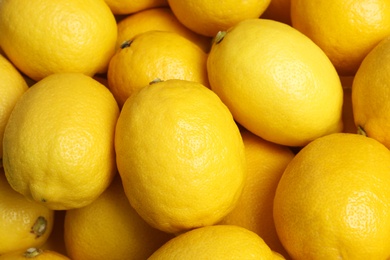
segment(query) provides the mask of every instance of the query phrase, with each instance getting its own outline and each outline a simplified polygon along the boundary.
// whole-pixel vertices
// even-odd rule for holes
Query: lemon
[[[54,212],[36,202],[30,201],[20,194],[13,190],[7,181],[2,168],[0,168],[0,242],[0,256],[14,251],[23,250],[30,247],[42,246],[46,242],[52,231],[54,219]]]
[[[0,255],[0,260],[26,260],[30,259],[43,260],[69,260],[71,259],[55,251],[49,250],[44,250],[39,248],[33,247],[27,249],[5,254],[4,255]]]
[[[178,79],[196,81],[208,87],[208,78],[206,65],[207,59],[207,54],[194,43],[174,32],[162,31],[148,31],[138,35],[129,41],[124,43],[119,51],[114,56],[110,62],[107,75],[109,87],[121,107],[128,97],[136,90],[147,85],[152,81],[157,78],[164,80],[173,79]]]
[[[352,85],[352,105],[354,122],[360,133],[373,138],[384,144],[386,147],[390,148],[390,138],[388,133],[390,128],[390,115],[389,117],[390,102],[387,97],[390,95],[388,84],[390,77],[388,74],[390,58],[390,38],[386,37],[365,57],[354,78]]]
[[[390,151],[383,145],[374,139],[357,134],[335,133],[317,139],[306,146],[294,157],[287,167],[280,180],[276,192],[274,202],[274,219],[277,232],[282,243],[293,259],[390,259],[390,217]]]
[[[60,73],[50,75],[29,88],[18,101],[12,112],[5,130],[3,144],[3,164],[8,181],[15,190],[29,198],[36,201],[49,208],[60,210],[85,206],[94,200],[107,188],[116,172],[114,145],[114,132],[119,110],[115,99],[106,87],[90,77],[80,73]]]
[[[168,4],[166,0],[139,0],[135,1],[131,0],[105,0],[105,1],[110,8],[113,13],[119,15],[131,14],[133,13],[142,12],[143,10],[147,10],[152,8],[164,6],[167,6]]]
[[[0,2],[0,46],[15,66],[28,76],[37,81],[52,73],[67,72],[80,72],[91,76],[97,73],[105,72],[109,61],[115,51],[115,45],[117,34],[116,20],[106,3],[102,0],[59,0],[55,1],[37,0],[21,0],[15,1],[7,0]]]
[[[343,92],[339,77],[334,67],[324,52],[307,37],[295,29],[285,24],[273,20],[261,19],[249,19],[239,23],[227,31],[218,34],[210,51],[207,63],[210,87],[229,108],[237,122],[250,131],[266,140],[283,145],[292,146],[303,146],[321,136],[342,130],[342,112]]]
[[[131,96],[123,106],[116,128],[115,143],[118,169],[123,181],[125,192],[131,204],[145,221],[156,228],[169,233],[179,233],[193,228],[215,224],[234,208],[242,192],[246,171],[243,141],[238,128],[229,110],[211,90],[199,83],[185,80],[167,80],[145,86]]]
[[[233,0],[218,1],[200,0],[195,1],[193,0],[168,0],[168,3],[171,9],[179,21],[188,28],[197,33],[206,36],[213,37],[218,31],[225,30],[235,25],[239,22],[247,19],[258,18],[266,9],[272,0],[249,0],[245,1]]]
[[[13,65],[9,60],[0,54],[0,76],[1,80],[0,85],[0,93],[1,91],[0,100],[0,168],[3,151],[3,138],[5,127],[11,112],[15,104],[20,97],[28,88],[28,86],[22,75],[20,73]]]
[[[306,0],[291,0],[291,14],[292,26],[311,38],[325,52],[341,75],[354,75],[363,59],[374,46],[382,39],[390,34],[390,2],[386,0],[347,0],[343,1],[333,0],[322,0],[318,1]]]
[[[90,204],[84,207],[67,211],[65,218],[64,235],[68,254],[73,260],[103,259],[118,260],[125,259],[129,260],[134,259],[146,259],[156,250],[173,236],[153,228],[144,221],[135,211],[131,206],[124,192],[121,179],[117,176],[107,190],[100,196]]]
[[[118,49],[125,42],[132,39],[137,35],[144,32],[156,30],[159,31],[164,31],[175,32],[193,42],[206,52],[209,51],[211,44],[211,37],[207,37],[196,33],[184,26],[175,16],[169,7],[160,7],[143,10],[127,16],[118,22],[117,26],[118,28],[118,33],[116,47]]]
[[[277,259],[284,259],[279,256],[275,256],[271,249],[267,245],[257,234],[244,228],[232,225],[215,225],[195,229],[180,235],[170,240],[155,252],[153,254],[149,259],[151,260],[178,259],[262,259],[266,260]]]
[[[294,153],[287,147],[266,141],[248,131],[244,130],[241,133],[245,148],[245,154],[247,165],[247,175],[243,191],[237,206],[218,224],[238,225],[254,232],[260,236],[271,249],[283,255],[287,255],[277,235],[273,218],[273,201],[277,185],[287,165],[294,158]]]

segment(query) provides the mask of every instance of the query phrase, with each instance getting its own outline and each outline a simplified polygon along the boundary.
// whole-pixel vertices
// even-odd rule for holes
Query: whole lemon
[[[167,80],[145,86],[132,95],[125,103],[120,114],[116,128],[115,143],[118,169],[123,181],[125,192],[131,204],[144,220],[154,227],[166,232],[177,233],[198,227],[215,224],[234,208],[241,194],[246,174],[246,167],[243,142],[238,128],[230,112],[215,93],[200,83],[183,80]]]
[[[26,82],[21,74],[14,66],[9,60],[0,54],[0,79],[1,77],[0,86],[0,143],[0,167],[3,151],[3,141],[2,143],[5,127],[12,110],[14,106],[17,101],[28,88],[28,86]]]
[[[354,123],[360,133],[373,138],[384,144],[386,147],[390,148],[390,117],[389,113],[390,107],[390,102],[389,98],[390,93],[389,84],[390,76],[388,72],[390,68],[390,37],[386,37],[366,56],[359,68],[353,80],[352,87],[352,106]]]
[[[43,245],[48,239],[52,232],[54,221],[54,211],[34,201],[27,200],[24,196],[12,189],[5,176],[3,168],[0,168],[0,242],[0,255],[6,254],[14,251],[23,250],[30,247],[38,247]]]
[[[117,34],[116,19],[104,0],[58,0],[54,1],[38,0],[6,0],[0,2],[0,46],[15,66],[28,76],[37,81],[52,73],[67,72],[80,72],[91,76],[97,73],[102,73],[106,71],[110,58],[114,54]]]
[[[3,164],[8,181],[15,190],[29,198],[39,202],[49,208],[60,210],[85,206],[98,197],[109,185],[116,172],[114,144],[114,132],[119,110],[118,106],[113,96],[105,86],[90,77],[80,73],[58,73],[46,77],[28,89],[18,101],[12,112],[5,130],[3,144]]]
[[[273,20],[261,19],[249,19],[239,23],[227,31],[218,34],[210,51],[207,63],[209,81],[211,88],[229,108],[238,123],[255,134],[269,141],[288,146],[302,146],[319,137],[331,133],[342,131],[342,114],[343,92],[339,77],[333,65],[323,51],[306,36],[290,26]]]
[[[294,157],[285,170],[279,182],[274,199],[274,217],[276,229],[281,242],[293,259],[389,259],[390,255],[390,191],[390,151],[383,145],[374,139],[362,135],[345,133],[335,133],[317,139],[306,146]]]

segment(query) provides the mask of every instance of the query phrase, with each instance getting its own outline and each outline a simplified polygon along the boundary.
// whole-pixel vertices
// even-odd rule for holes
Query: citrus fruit
[[[151,260],[158,259],[162,260],[165,259],[262,259],[267,260],[276,259],[272,251],[262,239],[255,233],[239,226],[229,225],[215,225],[213,226],[201,227],[182,234],[174,238],[169,241],[156,251],[153,254],[149,259]]]
[[[249,19],[239,23],[227,31],[221,33],[216,37],[208,57],[207,65],[210,87],[229,108],[237,122],[250,131],[266,140],[283,145],[292,146],[302,146],[319,137],[330,133],[342,131],[342,112],[343,92],[339,77],[335,69],[324,52],[307,37],[292,27],[274,20],[262,19]]]
[[[236,204],[242,192],[246,172],[243,142],[238,128],[229,110],[211,90],[199,83],[185,80],[166,80],[143,87],[131,96],[124,105],[118,120],[115,137],[115,144],[118,169],[123,181],[125,192],[131,204],[144,220],[155,228],[171,233],[179,233],[194,228],[214,224],[221,220]]]
[[[266,141],[248,131],[242,130],[242,136],[245,148],[245,153],[247,165],[247,175],[243,191],[237,206],[219,223],[224,224],[237,225],[248,229],[259,235],[271,249],[284,255],[287,255],[278,238],[275,227],[273,217],[273,201],[277,185],[282,174],[287,165],[295,155],[289,148]]]
[[[211,37],[213,37],[220,31],[226,30],[243,20],[254,18],[258,18],[267,8],[271,1],[269,0],[251,0],[245,1],[231,0],[219,1],[197,0],[198,1],[190,0],[167,0],[171,9],[180,22],[190,29],[199,34]]]
[[[335,133],[317,139],[306,146],[294,157],[287,167],[281,178],[276,191],[274,202],[274,217],[277,233],[283,245],[293,259],[388,259],[390,255],[390,217],[390,151],[383,145],[374,139],[362,135],[345,133]]]
[[[13,65],[10,61],[0,54],[0,79],[1,77],[0,86],[0,93],[1,91],[0,100],[0,168],[3,151],[3,145],[2,143],[4,132],[5,127],[11,112],[15,104],[20,97],[28,88],[28,86],[22,75],[20,73]]]
[[[137,35],[144,32],[153,30],[174,32],[195,43],[203,50],[208,53],[211,45],[211,38],[200,35],[187,28],[180,22],[177,19],[169,7],[161,7],[157,8],[153,8],[144,10],[127,16],[117,23],[118,33],[116,46],[117,50],[123,43],[132,39]]]
[[[386,147],[390,148],[390,137],[388,133],[390,129],[390,115],[389,117],[390,102],[388,99],[390,92],[388,87],[388,83],[390,79],[390,75],[388,74],[390,58],[390,38],[388,37],[383,40],[365,57],[354,78],[352,86],[352,101],[354,121],[360,133],[373,138],[383,143]]]
[[[110,58],[114,53],[117,34],[116,22],[113,14],[103,0],[60,0],[56,1],[34,0],[22,0],[16,1],[6,0],[0,2],[0,46],[15,66],[32,79],[39,80],[52,73],[65,72],[78,72],[90,75],[106,71]]]
[[[201,83],[208,86],[208,80],[206,64],[207,60],[207,54],[194,43],[174,32],[162,31],[147,31],[139,35],[122,45],[121,49],[114,55],[110,62],[107,75],[109,88],[117,100],[119,105],[122,106],[128,97],[136,90],[148,84],[157,78],[164,80],[173,79],[180,79],[194,81]]]
[[[13,252],[2,255],[0,255],[0,260],[26,260],[30,259],[43,260],[69,260],[71,259],[55,251],[49,250],[44,250],[39,248],[33,247],[27,249]]]
[[[124,192],[120,178],[117,176],[107,190],[100,196],[90,204],[81,208],[66,211],[64,233],[67,251],[70,257],[75,260],[80,259],[84,260],[93,259],[108,259],[113,260],[118,259],[146,259],[157,249],[173,236],[151,227],[139,216],[131,206]]]
[[[261,16],[261,18],[274,20],[291,25],[291,16],[290,12],[291,8],[291,0],[271,0],[270,4]]]
[[[114,132],[119,109],[114,98],[107,88],[92,78],[80,73],[57,73],[46,77],[28,89],[18,101],[12,112],[5,130],[3,144],[3,164],[8,181],[15,190],[29,198],[39,202],[49,208],[59,210],[81,207],[87,205],[100,195],[109,185],[116,171],[114,145]]]
[[[168,4],[166,0],[139,0],[135,1],[131,0],[104,0],[110,8],[113,13],[117,15],[119,15],[130,14],[157,7],[163,6],[167,6]]]
[[[44,206],[32,201],[27,200],[25,197],[13,190],[7,181],[2,167],[0,169],[0,242],[0,255],[19,250],[23,250],[29,247],[40,246],[45,243],[52,231],[54,212]]]
[[[390,2],[386,0],[362,0],[358,1],[350,0],[345,1],[331,0],[312,1],[310,0],[291,0],[291,14],[292,26],[311,38],[325,52],[341,75],[354,75],[363,59],[374,46],[382,39],[390,34]]]

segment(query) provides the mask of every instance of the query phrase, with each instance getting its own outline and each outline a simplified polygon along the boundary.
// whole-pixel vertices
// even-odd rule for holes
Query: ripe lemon
[[[5,130],[3,144],[3,164],[8,181],[16,191],[52,209],[67,209],[85,206],[94,200],[107,188],[115,173],[114,131],[119,109],[114,98],[107,88],[90,77],[80,73],[59,73],[48,76],[34,85],[19,99],[12,112]]]
[[[196,1],[192,0],[168,0],[169,5],[173,12],[180,22],[190,29],[199,34],[211,37],[213,37],[220,31],[226,30],[235,25],[239,22],[247,19],[258,18],[266,9],[272,0],[249,0],[245,1],[233,0],[218,1],[200,0]]]
[[[354,75],[363,59],[374,46],[382,39],[390,34],[390,2],[386,0],[361,0],[357,1],[353,0],[340,1],[336,0],[322,0],[318,1],[306,0],[291,0],[291,17],[293,27],[297,29],[312,39],[317,45],[323,49],[341,75]]]
[[[270,4],[260,17],[262,18],[275,20],[277,21],[291,25],[291,13],[290,15],[291,7],[291,0],[271,0]]]
[[[123,107],[117,123],[115,142],[118,169],[121,176],[126,194],[131,204],[140,215],[152,226],[166,232],[177,233],[197,227],[215,224],[234,208],[242,192],[246,172],[243,142],[238,128],[229,110],[212,91],[199,83],[182,80],[168,80],[149,85],[142,88],[130,97]]]
[[[342,127],[342,112],[343,92],[339,77],[335,69],[322,50],[307,37],[288,25],[276,21],[264,19],[250,19],[241,22],[226,32],[222,32],[217,36],[208,56],[207,67],[211,89],[216,93],[229,108],[237,122],[250,131],[266,140],[288,146],[302,146],[319,137],[331,133],[341,131]]]
[[[390,138],[389,134],[390,126],[390,114],[389,116],[390,102],[388,99],[390,92],[388,85],[390,78],[388,71],[390,68],[390,38],[388,37],[383,40],[365,57],[354,78],[352,86],[352,100],[353,112],[355,124],[358,128],[359,132],[375,139],[382,143],[387,147],[390,148]]]
[[[0,255],[0,260],[26,260],[30,259],[43,260],[69,260],[71,259],[55,251],[49,250],[44,250],[39,248],[33,247],[27,249],[5,254],[4,255]]]
[[[282,176],[278,185],[274,201],[274,218],[277,232],[281,241],[293,259],[389,259],[390,255],[390,206],[390,151],[382,144],[371,138],[356,134],[336,133],[315,140],[303,148],[290,162]]]
[[[173,238],[156,251],[153,254],[149,259],[151,260],[176,259],[262,259],[267,260],[276,259],[272,251],[260,237],[255,233],[244,228],[232,225],[215,225],[211,226],[203,227],[192,230]]]
[[[119,175],[106,191],[94,201],[85,207],[66,211],[64,234],[68,254],[73,260],[104,259],[117,260],[126,259],[146,259],[157,249],[170,239],[172,236],[151,227],[139,216],[131,206],[124,192]]]
[[[165,6],[169,5],[168,4],[166,0],[139,0],[135,1],[131,0],[104,0],[110,8],[113,13],[119,15],[121,15],[130,14],[157,7]]]
[[[2,164],[1,162],[3,151],[3,140],[4,130],[9,117],[12,110],[15,104],[20,97],[28,88],[28,86],[22,75],[20,73],[13,65],[10,61],[0,54],[0,79],[1,77],[0,86],[0,143],[0,168]]]
[[[289,148],[266,141],[244,129],[242,136],[245,148],[245,153],[247,164],[247,175],[243,191],[237,206],[219,223],[224,224],[237,225],[248,229],[259,235],[271,249],[284,255],[287,254],[282,245],[277,235],[273,218],[273,202],[274,196],[278,182],[287,165],[295,155]]]
[[[7,181],[2,167],[0,169],[0,242],[0,255],[19,250],[23,250],[29,247],[41,246],[45,243],[52,231],[54,212],[51,210],[35,202],[27,200],[25,197],[13,190]]]
[[[65,72],[80,72],[91,76],[99,72],[105,72],[109,61],[115,51],[115,45],[117,34],[116,21],[111,11],[103,0],[60,0],[54,1],[36,0],[0,1],[0,46],[15,66],[28,76],[36,81],[52,73]]]
[[[147,85],[152,81],[157,78],[164,80],[173,79],[180,79],[194,81],[201,83],[208,86],[208,80],[206,64],[207,60],[207,54],[194,43],[174,32],[160,31],[147,31],[137,36],[124,44],[120,50],[114,56],[110,62],[107,75],[109,87],[121,107],[128,97],[136,90]]]
[[[130,15],[119,21],[117,25],[118,29],[118,32],[116,48],[118,49],[125,42],[132,39],[137,35],[144,32],[153,30],[175,32],[193,42],[197,44],[200,48],[206,52],[209,51],[211,44],[211,38],[196,33],[184,26],[175,16],[169,7],[160,7],[158,8],[153,8],[141,11]]]

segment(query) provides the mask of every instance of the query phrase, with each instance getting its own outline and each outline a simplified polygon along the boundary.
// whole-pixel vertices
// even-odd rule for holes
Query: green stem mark
[[[367,134],[362,126],[358,126],[357,130],[357,134],[365,136],[367,136]]]
[[[214,40],[215,43],[218,44],[223,40],[227,32],[225,31],[219,31],[215,37]]]
[[[30,248],[26,250],[24,254],[25,257],[28,258],[33,258],[37,256],[42,253],[42,250],[37,248]]]
[[[127,40],[123,42],[120,46],[121,49],[123,49],[131,46],[132,41],[131,40]]]
[[[46,232],[47,226],[47,221],[43,216],[39,216],[31,228],[30,234],[31,233],[35,235],[35,238],[39,238],[41,236]]]

